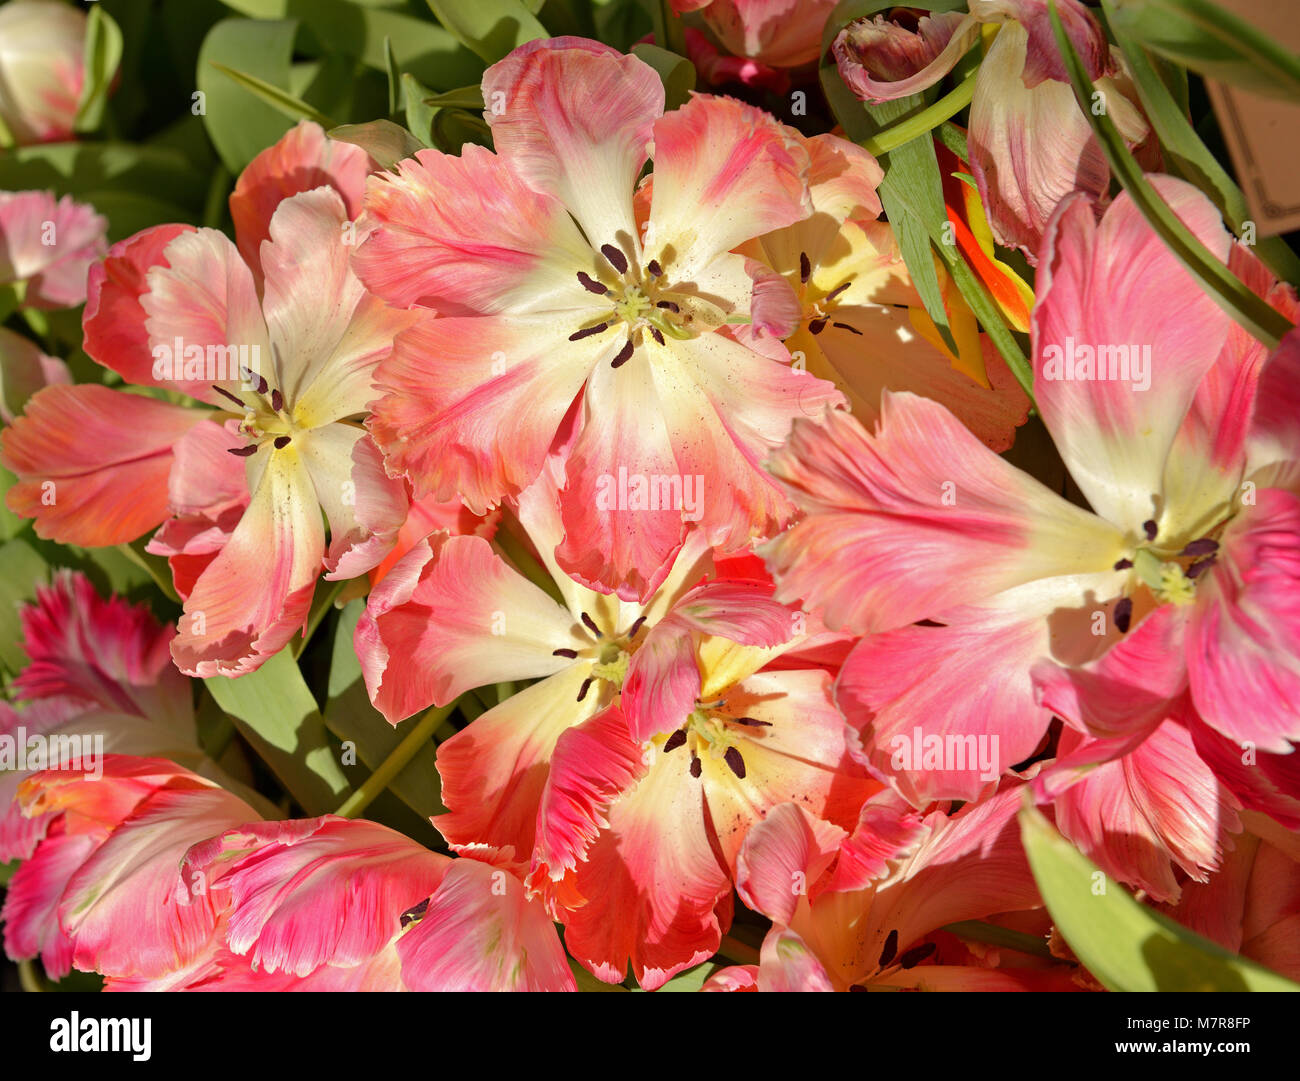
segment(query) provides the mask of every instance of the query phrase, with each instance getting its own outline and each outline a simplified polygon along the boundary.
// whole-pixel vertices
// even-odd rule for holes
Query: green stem
[[[18,963],[20,986],[24,992],[46,992],[47,988],[39,973],[33,960],[25,960]]]
[[[896,125],[883,129],[862,143],[863,147],[877,157],[904,144],[927,134],[948,120],[971,102],[979,69],[975,68],[953,90],[924,109]]]
[[[384,760],[340,806],[336,812],[340,817],[354,818],[361,814],[387,787],[390,783],[426,744],[456,707],[456,701],[444,706],[432,708],[425,713],[411,730]]]

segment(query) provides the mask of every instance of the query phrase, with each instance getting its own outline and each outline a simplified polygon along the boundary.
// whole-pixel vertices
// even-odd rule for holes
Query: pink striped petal
[[[1037,298],[1032,317],[1036,401],[1065,463],[1097,514],[1140,537],[1143,523],[1154,517],[1165,461],[1201,382],[1219,355],[1231,321],[1197,285],[1150,228],[1127,195],[1120,195],[1097,224],[1090,201],[1079,194],[1064,199],[1049,229],[1037,281]],[[1210,201],[1188,183],[1157,175],[1151,181],[1171,209],[1218,258],[1226,261],[1230,239]],[[1083,378],[1089,370],[1106,378]],[[1097,363],[1084,365],[1091,353]]]
[[[90,385],[45,387],[28,401],[26,414],[0,433],[0,458],[18,478],[5,497],[11,511],[34,520],[36,535],[62,543],[98,548],[133,541],[167,518],[167,488],[174,447],[207,414],[142,396]]]
[[[593,688],[579,702],[576,695],[591,675],[589,663],[575,663],[559,673],[522,690],[483,715],[438,748],[437,765],[442,782],[441,797],[449,812],[432,820],[453,849],[464,850],[483,845],[502,851],[504,860],[527,874],[536,842],[539,811],[546,793],[551,759],[562,734],[597,714],[608,701]]]
[[[457,158],[427,149],[398,164],[396,172],[376,174],[367,184],[365,211],[372,228],[354,256],[354,269],[369,291],[401,309],[417,304],[451,315],[590,309],[591,296],[576,279],[578,270],[597,275],[596,255],[560,202],[533,191],[515,174],[506,158],[470,143]]]
[[[397,941],[403,982],[414,991],[577,991],[576,985],[557,934],[541,903],[529,900],[520,881],[508,873],[470,859],[458,859],[448,868],[420,921]]]
[[[402,931],[401,914],[436,891],[451,861],[388,828],[374,823],[326,816],[313,819],[248,825],[197,844],[185,856],[181,872],[189,878],[202,873],[210,887],[229,892],[226,941],[234,953],[248,957],[254,967],[270,973],[281,971],[304,977],[323,964],[347,968],[368,962]]]
[[[431,704],[446,704],[468,689],[500,681],[544,677],[561,671],[576,663],[555,651],[585,649],[589,643],[578,629],[569,613],[538,587],[510,568],[483,537],[453,536],[440,531],[416,545],[372,591],[354,639],[372,701],[392,724]],[[400,658],[400,665],[389,673],[391,659]]]
[[[58,906],[69,881],[100,843],[101,838],[88,834],[66,834],[57,825],[41,842],[32,857],[21,864],[7,883],[5,901],[0,917],[4,924],[4,950],[10,960],[23,960],[40,957],[45,974],[53,980],[60,980],[72,969],[73,943],[58,924]]]
[[[1193,700],[1201,717],[1223,735],[1268,753],[1289,754],[1291,743],[1300,742],[1300,496],[1277,489],[1263,489],[1224,532],[1215,565],[1198,584],[1198,595],[1187,626],[1187,663]]]
[[[920,15],[915,32],[881,15],[852,22],[836,36],[831,48],[840,74],[847,86],[862,100],[870,102],[893,100],[923,91],[944,77],[978,38],[981,29],[976,19],[959,11]]]
[[[1171,864],[1201,883],[1221,865],[1222,833],[1240,830],[1235,801],[1195,752],[1189,732],[1175,721],[1167,721],[1154,730],[1136,749],[1118,759],[1093,765],[1077,782],[1055,796],[1056,826],[1107,874],[1145,891],[1156,901],[1176,900],[1180,889]],[[1086,759],[1090,745],[1085,737],[1068,730],[1062,734],[1056,768],[1064,769]],[[1043,774],[1044,783],[1050,784],[1050,773]]]
[[[799,602],[821,615],[829,628],[871,633],[902,626],[1041,578],[1108,570],[1124,552],[1123,535],[1106,523],[1072,505],[992,453],[940,404],[909,394],[885,393],[875,434],[869,434],[846,413],[829,413],[823,425],[797,422],[788,445],[769,460],[768,467],[785,485],[807,516],[761,550],[778,583],[777,598],[785,603]]]
[[[107,222],[89,204],[76,202],[69,195],[57,200],[51,192],[42,191],[0,192],[0,283],[25,282],[23,304],[43,310],[74,307],[84,302],[87,294],[87,275],[91,265],[105,253]]]
[[[229,201],[239,251],[244,261],[261,279],[261,244],[271,236],[270,224],[277,207],[285,200],[300,193],[325,186],[332,188],[344,202],[348,219],[355,220],[360,214],[366,179],[373,166],[368,154],[357,145],[329,138],[318,124],[303,120],[273,145],[259,153],[241,172]]]
[[[774,120],[770,114],[728,98],[697,94],[689,102],[659,119],[654,126],[654,183],[645,256],[658,261],[670,279],[689,282],[717,256],[754,237],[805,219],[813,210],[807,187],[811,161],[797,134]]]
[[[403,471],[411,480],[417,499],[431,494],[437,500],[460,498],[476,513],[484,513],[506,496],[514,496],[536,479],[566,415],[598,360],[620,348],[604,335],[589,336],[576,343],[567,340],[579,324],[547,315],[487,318],[424,318],[397,339],[392,354],[379,365],[376,380],[386,394],[375,403],[369,427],[392,469]]]
[[[277,652],[305,625],[325,549],[324,534],[318,499],[299,450],[292,445],[272,451],[266,443],[258,456],[267,460],[248,507],[226,545],[199,578],[186,601],[177,636],[172,640],[172,653],[178,667],[188,675],[207,677],[217,675],[233,676],[255,669]],[[258,568],[258,573],[250,576],[250,568]]]
[[[557,881],[574,871],[599,833],[610,826],[607,814],[610,804],[643,777],[646,769],[641,743],[629,732],[627,721],[615,705],[589,719],[562,732],[555,744],[538,812],[536,838],[529,883],[548,878]]]
[[[632,210],[632,194],[652,138],[652,126],[664,109],[664,87],[654,69],[640,59],[587,39],[564,37],[527,42],[485,71],[482,83],[486,117],[492,129],[494,146],[516,175],[535,190],[556,199],[569,210],[596,249],[607,242],[630,251],[636,228]]]
[[[172,667],[169,646],[173,631],[160,625],[146,607],[130,605],[122,596],[103,600],[89,579],[80,573],[58,571],[50,587],[37,586],[35,602],[21,610],[23,647],[31,662],[13,680],[17,698],[25,700],[63,696],[111,712],[131,714],[193,732],[191,694],[188,682]]]
[[[205,377],[202,383],[219,385],[236,394],[243,383],[240,364],[265,377],[272,374],[274,358],[253,275],[233,244],[224,234],[211,228],[178,233],[164,248],[161,260],[150,267],[145,275],[147,290],[137,301],[147,316],[145,324],[155,360],[155,371],[165,371],[168,358],[175,369],[185,359],[187,375],[191,351],[203,350]],[[194,391],[196,397],[228,406],[229,401],[208,387],[205,392]],[[157,380],[164,385],[188,383],[175,377]]]

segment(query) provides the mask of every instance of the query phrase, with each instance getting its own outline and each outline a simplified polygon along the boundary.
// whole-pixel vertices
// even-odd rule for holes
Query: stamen
[[[609,292],[608,288],[603,284],[589,276],[585,272],[579,271],[577,277],[579,281],[587,291],[597,295],[604,295]]]
[[[246,366],[241,365],[241,374],[246,382],[252,383],[256,376],[256,389],[259,394],[264,394],[269,390],[269,385],[264,377],[259,374],[254,372]]]
[[[576,650],[568,648],[560,648],[553,651],[553,656],[558,656],[570,659],[576,659],[578,655]]]
[[[728,748],[724,754],[724,760],[738,778],[743,779],[746,775],[746,767],[742,756],[738,748],[733,746]]]
[[[246,403],[239,397],[222,387],[214,384],[211,388],[229,400],[237,405],[243,410],[247,408]]]
[[[680,311],[679,305],[674,302],[663,300],[657,302],[656,306],[674,313],[679,313]]]
[[[590,631],[598,637],[602,636],[600,629],[593,619],[586,612],[582,612],[580,616],[581,620]]]
[[[750,717],[734,717],[728,719],[733,723],[749,727],[771,727],[773,723]]]
[[[247,457],[256,453],[259,448],[257,444],[251,444],[246,446],[237,448],[229,448],[227,452],[240,457]]]
[[[573,341],[577,341],[593,335],[598,334],[608,329],[608,322],[603,322],[593,326],[581,329],[569,336],[568,340]]]
[[[828,294],[824,299],[825,302],[833,301],[835,298],[849,287],[851,283],[850,281],[845,281],[838,286]]]
[[[915,622],[913,625],[923,627],[945,627],[945,624],[929,619],[923,619]]]
[[[862,331],[848,324],[836,321],[832,323],[832,326],[836,328],[849,331],[855,335],[862,336]]]
[[[643,614],[636,619],[626,634],[629,639],[634,638],[645,622],[647,617]]]
[[[882,968],[890,964],[893,960],[897,952],[898,940],[898,935],[897,930],[891,930],[887,937],[879,959],[879,964]]]
[[[691,777],[698,779],[701,775],[702,771],[702,763],[698,756],[692,751],[690,770]]]
[[[801,252],[799,257],[800,265],[800,277],[801,283],[806,284],[810,280],[811,274],[811,264],[808,256],[805,252]]]
[[[1143,530],[1148,541],[1154,541],[1158,533],[1158,527],[1155,521],[1149,519],[1143,523]]]
[[[271,398],[270,400],[272,408],[275,412],[280,412],[284,404],[283,396],[280,390],[277,388],[271,391]]]
[[[577,695],[576,701],[580,702],[584,700],[590,686],[594,681],[594,677],[589,677],[584,680]]]
[[[1211,567],[1215,565],[1216,557],[1211,556],[1207,558],[1199,560],[1190,565],[1185,572],[1187,578],[1194,580]]]
[[[661,267],[657,260],[651,260],[647,265],[647,269],[651,275],[657,278],[662,276],[663,272]]]
[[[290,444],[291,438],[289,435],[283,435],[276,437],[273,441],[273,446],[277,449],[282,449]]]
[[[660,346],[662,346],[666,343],[663,335],[656,327],[649,327],[651,335]]]
[[[1128,569],[1133,567],[1133,561],[1126,558],[1122,558],[1113,565],[1113,569],[1118,571]]]
[[[663,749],[665,753],[669,752],[685,744],[687,739],[687,735],[685,729],[679,729],[672,733],[664,745]]]
[[[1114,610],[1114,621],[1121,633],[1127,633],[1130,627],[1133,608],[1133,601],[1131,597],[1125,596],[1118,601]]]
[[[1219,543],[1211,538],[1202,538],[1189,543],[1179,555],[1183,557],[1198,557],[1212,554],[1218,551]]]
[[[898,959],[901,969],[911,969],[937,951],[937,944],[933,942],[928,942],[907,951]]]
[[[423,917],[427,911],[430,901],[430,897],[425,899],[403,912],[399,918],[400,926],[405,927],[411,923]]]
[[[808,329],[814,335],[820,334],[825,327],[828,320],[825,318],[819,318],[810,321]]]
[[[629,360],[633,354],[634,348],[633,342],[629,339],[611,362],[611,367],[617,369]]]
[[[601,245],[600,251],[619,275],[625,274],[628,268],[628,261],[623,251],[611,244]]]

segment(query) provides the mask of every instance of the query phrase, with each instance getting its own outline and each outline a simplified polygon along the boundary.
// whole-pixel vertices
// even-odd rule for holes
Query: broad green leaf
[[[425,146],[407,130],[387,120],[378,120],[363,124],[343,125],[329,130],[328,135],[332,138],[359,146],[386,170],[392,170],[399,161],[412,156]]]
[[[201,207],[206,190],[207,178],[195,169],[185,154],[167,147],[115,142],[94,143],[72,142],[21,147],[0,156],[0,190],[49,189],[61,196],[66,195],[93,202],[103,191],[139,196],[141,192],[165,196],[165,202],[195,208]]]
[[[1209,0],[1115,0],[1110,22],[1117,32],[1209,78],[1236,85],[1254,92],[1290,102],[1300,97],[1300,57],[1279,44],[1271,35]]]
[[[1054,924],[1077,957],[1102,984],[1112,991],[1300,991],[1300,986],[1187,930],[1160,913],[1138,902],[1122,886],[1110,879],[1055,830],[1037,809],[1027,803],[1020,813],[1022,839],[1034,877]]]
[[[355,599],[345,606],[338,619],[333,645],[328,684],[328,699],[324,712],[324,724],[341,740],[353,742],[359,762],[373,772],[405,737],[410,721],[394,728],[370,703],[360,665],[353,644],[355,626],[365,607],[365,599]],[[389,784],[388,788],[422,818],[445,812],[440,799],[440,780],[436,767],[435,744],[430,740]]]
[[[445,29],[488,64],[494,63],[522,44],[550,36],[542,25],[520,0],[427,0],[428,6]]]
[[[16,476],[0,465],[0,540],[9,541],[26,528],[26,521],[10,509],[4,499],[4,495],[17,480]]]
[[[1133,157],[1110,116],[1093,110],[1094,87],[1086,69],[1062,25],[1053,0],[1049,0],[1049,12],[1055,36],[1080,108],[1092,127],[1113,172],[1154,231],[1191,274],[1201,288],[1226,312],[1249,332],[1270,348],[1275,348],[1281,339],[1293,326],[1289,321],[1249,289],[1190,232],[1164,202],[1146,178],[1141,167]]]
[[[233,174],[242,170],[259,152],[277,141],[294,123],[282,108],[251,94],[246,84],[230,77],[220,69],[232,69],[286,93],[289,87],[291,58],[298,25],[296,19],[270,22],[227,18],[210,30],[200,51],[196,75],[197,89],[205,95],[205,125],[220,157]]]
[[[20,644],[21,630],[18,607],[34,599],[36,586],[49,582],[49,566],[40,553],[24,539],[13,539],[0,546],[0,663],[9,675],[15,674],[26,665],[28,659]]]
[[[1232,230],[1239,235],[1250,214],[1244,195],[1229,174],[1203,143],[1148,55],[1138,43],[1128,39],[1122,29],[1116,28],[1115,0],[1103,0],[1103,8],[1116,35],[1116,43],[1123,52],[1146,115],[1153,126],[1166,156],[1176,172],[1202,189],[1218,206]],[[1279,276],[1291,282],[1300,282],[1300,260],[1285,242],[1277,238],[1269,238],[1258,245],[1257,254]]]
[[[123,50],[123,35],[118,25],[99,3],[90,8],[87,20],[83,59],[84,81],[74,121],[74,130],[78,132],[93,132],[101,125],[109,91],[120,64]]]
[[[391,44],[391,57],[402,72],[410,73],[436,89],[445,89],[471,82],[481,74],[483,62],[446,30],[428,18],[420,18],[408,13],[406,1],[352,0],[223,0],[229,7],[261,19],[297,19],[303,29],[303,37],[323,55],[334,54],[355,57],[375,71],[389,72],[390,66],[385,40]],[[457,5],[474,4],[478,0],[450,0]]]
[[[684,57],[652,44],[638,44],[632,48],[632,53],[655,69],[664,84],[667,110],[678,108],[687,101],[697,82],[697,73],[693,64]]]
[[[218,676],[204,680],[208,690],[309,816],[333,811],[350,788],[313,697],[287,646],[255,671],[234,679]]]

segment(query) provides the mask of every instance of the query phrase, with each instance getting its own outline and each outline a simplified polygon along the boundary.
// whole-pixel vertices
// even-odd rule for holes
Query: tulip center
[[[746,765],[736,739],[741,735],[737,728],[769,728],[771,723],[750,717],[739,717],[721,712],[726,703],[723,699],[704,702],[698,701],[683,725],[669,736],[662,747],[665,754],[685,745],[690,753],[690,774],[699,779],[703,771],[702,755],[707,755],[710,759],[723,761],[738,779],[746,777]]]
[[[287,409],[282,392],[277,388],[272,388],[264,376],[245,368],[243,372],[245,383],[250,387],[238,395],[218,385],[213,384],[213,389],[239,407],[242,412],[239,428],[240,433],[250,441],[247,446],[229,449],[229,453],[242,457],[253,456],[269,439],[274,449],[284,449],[300,429],[295,422],[291,411]]]

